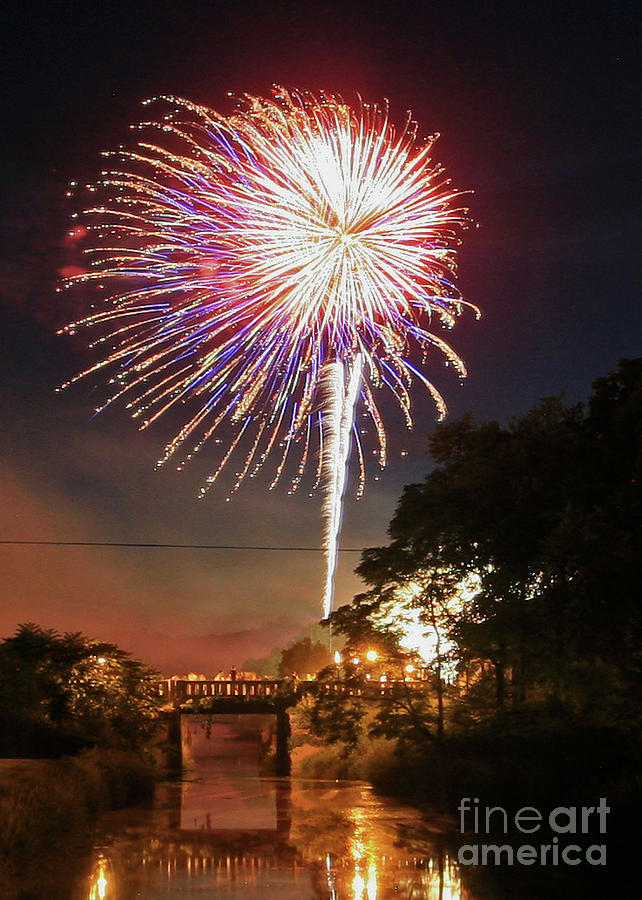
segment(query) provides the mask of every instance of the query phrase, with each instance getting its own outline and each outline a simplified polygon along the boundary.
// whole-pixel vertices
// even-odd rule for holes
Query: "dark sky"
[[[120,409],[92,420],[91,411],[103,397],[100,383],[88,383],[59,395],[53,390],[91,358],[81,339],[56,338],[55,330],[80,311],[83,299],[55,293],[57,273],[69,261],[67,181],[91,179],[100,166],[99,152],[131,139],[126,126],[144,116],[138,103],[147,96],[171,92],[229,112],[228,91],[266,93],[272,83],[389,101],[395,120],[412,108],[423,133],[441,132],[435,153],[459,187],[475,190],[469,201],[478,229],[469,232],[460,256],[460,289],[485,311],[483,321],[462,320],[448,339],[468,364],[470,377],[463,387],[439,365],[429,373],[446,396],[452,417],[471,410],[477,418],[506,421],[545,396],[565,389],[570,400],[585,399],[593,379],[613,369],[621,356],[642,356],[637,235],[639,5],[631,2],[479,3],[448,2],[380,3],[119,2],[34,4],[27,1],[4,10],[2,79],[6,143],[2,177],[3,376],[1,386],[0,537],[6,539],[146,541],[320,546],[319,497],[291,496],[253,482],[226,504],[223,490],[197,502],[198,475],[152,468],[173,423],[142,434]],[[7,635],[24,620],[112,639],[162,667],[210,669],[264,653],[298,634],[319,618],[322,564],[319,554],[0,547],[0,634]],[[403,484],[421,478],[430,464],[424,451],[436,417],[426,401],[418,407],[415,432],[407,436],[399,417],[391,416],[392,464],[359,503],[347,497],[342,545],[356,548],[380,544]],[[347,602],[360,586],[351,570],[359,557],[345,553],[337,577],[337,603]]]

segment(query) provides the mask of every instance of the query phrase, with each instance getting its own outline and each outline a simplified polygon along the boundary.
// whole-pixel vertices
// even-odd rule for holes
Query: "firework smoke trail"
[[[336,361],[328,364],[321,387],[324,398],[324,436],[322,470],[326,491],[323,507],[325,522],[324,545],[326,568],[323,607],[325,619],[332,610],[334,590],[334,576],[336,568],[338,551],[338,537],[341,524],[342,502],[346,484],[350,440],[363,365],[362,357],[358,355],[347,380],[343,363]]]
[[[328,570],[333,571],[351,429],[358,405],[372,421],[377,462],[386,465],[387,437],[376,394],[381,388],[391,392],[410,428],[412,384],[425,387],[443,419],[446,410],[443,398],[421,370],[434,351],[463,378],[465,365],[434,328],[451,328],[467,306],[455,286],[455,255],[467,214],[441,168],[429,158],[435,136],[418,143],[416,124],[409,118],[400,130],[390,122],[387,106],[362,103],[351,109],[341,97],[275,90],[272,99],[243,95],[234,114],[227,116],[180,98],[157,98],[163,116],[136,127],[145,134],[135,149],[104,154],[109,161],[82,219],[93,242],[87,247],[88,271],[68,279],[65,287],[95,285],[100,297],[91,314],[62,330],[70,334],[88,326],[100,333],[91,346],[103,351],[99,360],[62,387],[86,376],[109,371],[110,395],[97,412],[120,400],[144,430],[169,412],[181,413],[183,424],[165,448],[158,465],[174,460],[181,471],[205,445],[214,451],[215,460],[199,492],[204,497],[228,465],[237,464],[231,494],[269,463],[274,463],[270,489],[288,478],[290,493],[297,490],[318,448],[318,472],[329,495],[325,508]],[[364,489],[365,469],[361,432],[353,429],[360,466],[357,495]],[[317,406],[322,384],[334,383],[330,414]],[[333,592],[326,586],[325,610]]]

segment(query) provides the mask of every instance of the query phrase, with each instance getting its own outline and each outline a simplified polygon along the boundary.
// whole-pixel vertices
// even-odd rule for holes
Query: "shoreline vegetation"
[[[561,729],[527,737],[496,731],[443,739],[443,743],[400,755],[395,741],[385,737],[363,735],[352,748],[341,742],[322,745],[296,721],[309,712],[293,714],[292,777],[367,780],[378,794],[408,805],[420,810],[429,829],[436,826],[452,857],[462,864],[469,888],[479,900],[487,897],[493,900],[542,900],[582,900],[610,896],[616,876],[625,882],[634,878],[632,867],[640,840],[639,810],[642,806],[642,785],[639,778],[639,746],[622,733],[617,741],[612,731]],[[556,835],[549,827],[547,815],[562,806],[558,822],[580,822],[580,808],[596,809],[600,804],[608,806],[606,833],[599,833],[594,818],[589,831]],[[542,829],[536,834],[523,833],[514,826],[518,812],[526,808],[544,811]],[[550,853],[553,844],[558,851],[574,844],[579,865],[559,863]],[[519,851],[525,847],[532,855],[549,849],[547,864],[519,865]],[[590,864],[583,855],[598,844],[600,865]],[[482,814],[476,824],[471,810],[478,806]],[[484,818],[484,810],[494,809],[489,825]],[[487,848],[490,852],[490,863],[482,862]],[[466,809],[463,823],[460,803]]]
[[[85,637],[78,633],[64,635],[27,623],[0,644],[0,896],[5,900],[22,900],[59,895],[56,878],[64,882],[68,875],[74,849],[88,849],[95,820],[104,812],[151,799],[156,781],[168,763],[167,726],[162,719],[156,673],[113,644]]]
[[[293,728],[292,777],[366,780],[380,793],[411,804],[421,809],[432,809],[456,818],[461,797],[476,798],[490,806],[496,805],[514,812],[525,806],[565,806],[588,804],[606,795],[613,812],[609,825],[624,831],[635,821],[642,804],[642,781],[638,773],[642,749],[637,735],[613,729],[557,726],[557,733],[550,727],[538,734],[535,720],[526,727],[524,717],[519,717],[519,728],[531,733],[511,732],[510,723],[468,734],[456,734],[422,748],[407,749],[401,756],[396,741],[386,737],[362,735],[352,747],[342,742],[325,743],[317,740],[305,729]]]
[[[74,757],[55,759],[6,759],[0,761],[0,894],[4,900],[19,900],[47,896],[46,888],[49,870],[65,857],[68,843],[74,848],[79,841],[90,842],[94,823],[102,813],[147,801],[152,798],[157,777],[157,769],[150,753],[111,748],[86,750]]]

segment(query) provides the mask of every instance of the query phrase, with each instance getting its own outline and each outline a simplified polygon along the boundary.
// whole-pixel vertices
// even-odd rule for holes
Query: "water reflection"
[[[437,835],[430,834],[417,811],[386,802],[377,797],[368,785],[294,781],[292,785],[290,842],[315,874],[316,896],[327,900],[386,900],[393,897],[420,900],[467,900],[472,897],[463,885],[458,867]],[[323,869],[323,883],[319,876]]]
[[[88,898],[88,900],[108,900],[109,897],[108,892],[110,881],[107,876],[109,867],[109,861],[100,851],[96,860],[93,872],[90,879],[91,883]]]
[[[196,895],[224,900],[418,900],[474,900],[462,881],[460,872],[439,834],[429,832],[418,812],[378,798],[367,784],[259,778],[257,742],[250,739],[247,721],[240,728],[230,721],[209,724],[209,737],[195,720],[188,740],[195,766],[188,781],[161,790],[155,810],[129,811],[107,817],[100,848],[96,850],[89,886],[76,896],[81,900],[155,900]]]
[[[287,831],[289,802],[287,781],[271,783],[258,778],[262,750],[268,750],[275,737],[273,715],[216,715],[216,721],[196,716],[183,718],[183,753],[191,771],[198,774],[197,779],[185,781],[182,786],[180,828],[185,831],[203,830],[220,832],[245,830],[260,831]]]

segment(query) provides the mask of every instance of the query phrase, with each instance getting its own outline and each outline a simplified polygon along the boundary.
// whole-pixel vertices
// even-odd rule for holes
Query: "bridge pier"
[[[291,764],[289,742],[291,730],[290,725],[289,715],[286,707],[279,705],[276,710],[276,745],[275,774],[278,776],[289,776],[291,771]]]
[[[180,706],[170,710],[165,713],[166,728],[166,764],[167,774],[171,777],[177,777],[181,775],[183,762],[182,751],[181,712]]]

